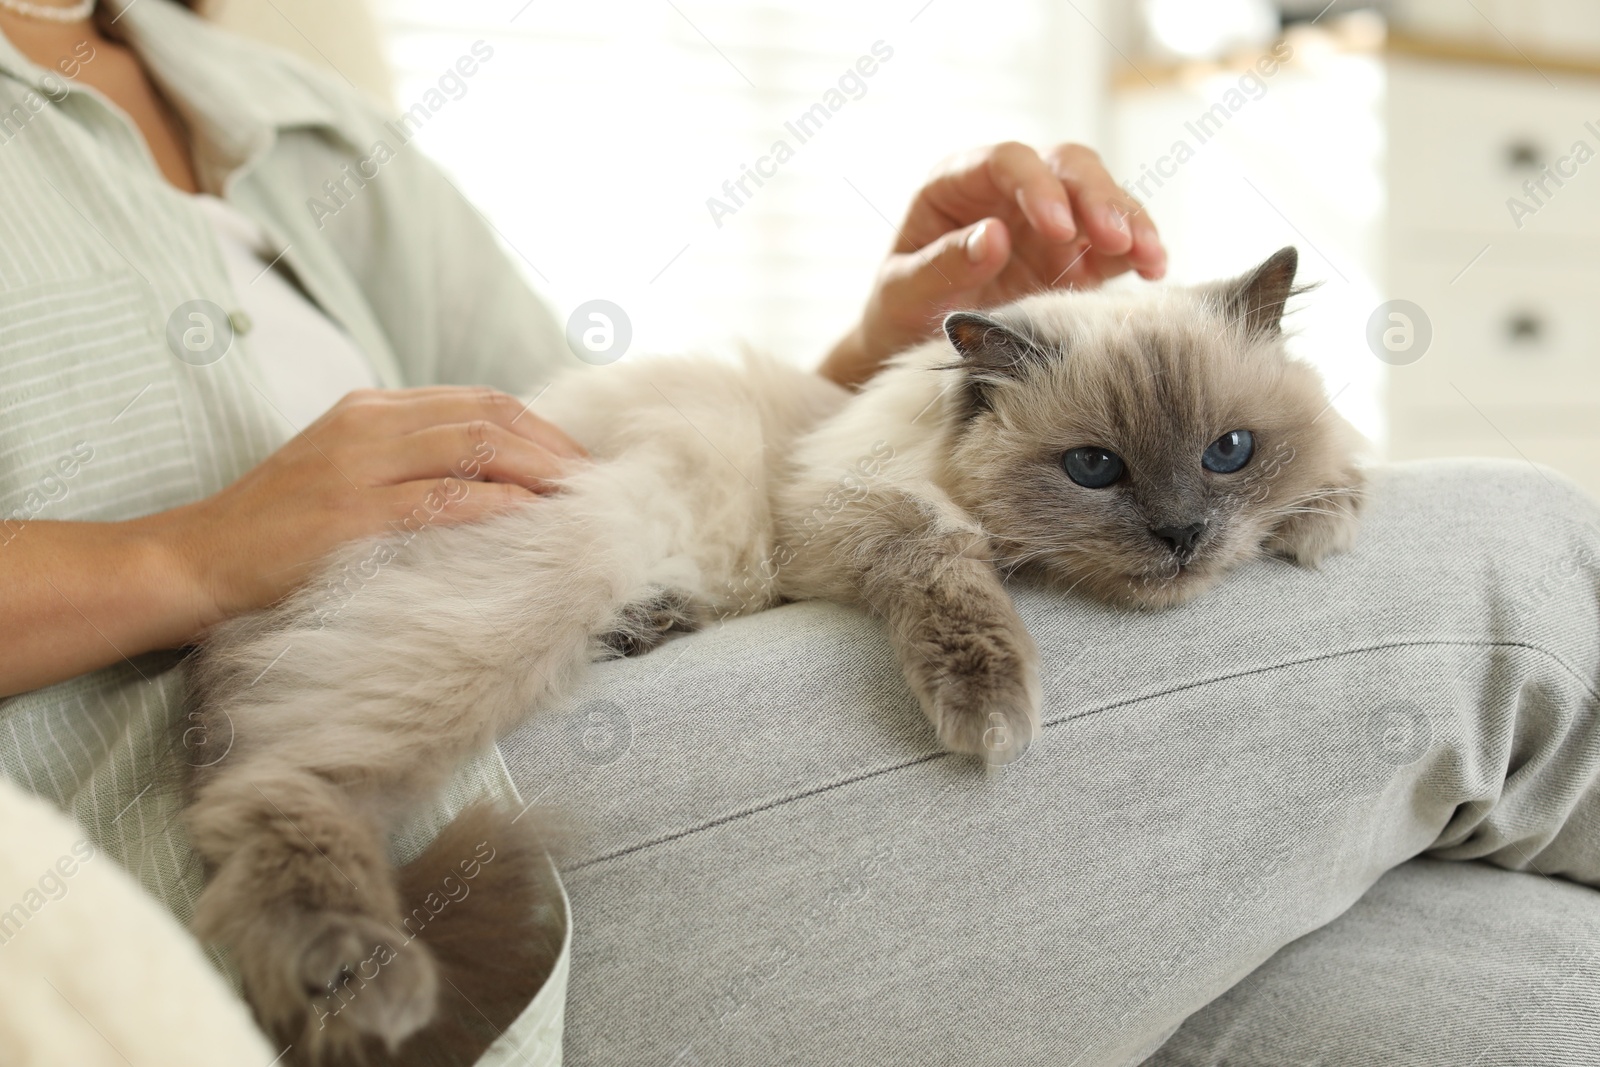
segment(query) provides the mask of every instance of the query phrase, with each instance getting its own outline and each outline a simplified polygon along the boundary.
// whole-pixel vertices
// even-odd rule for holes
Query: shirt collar
[[[322,76],[294,57],[268,49],[210,25],[172,0],[101,0],[111,20],[111,28],[140,56],[148,72],[189,128],[202,189],[221,190],[235,172],[263,156],[271,148],[278,130],[297,127],[336,126],[339,118],[327,94],[316,87]],[[75,83],[31,62],[0,35],[0,70],[57,101],[64,92],[83,91]]]

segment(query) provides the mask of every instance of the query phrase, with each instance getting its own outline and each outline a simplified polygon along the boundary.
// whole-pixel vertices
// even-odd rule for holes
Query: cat
[[[511,813],[480,807],[453,823],[418,862],[396,873],[386,851],[395,813],[430,800],[462,761],[565,692],[594,658],[648,652],[671,635],[792,600],[819,598],[861,606],[883,619],[903,674],[944,747],[998,764],[1020,757],[1040,731],[1039,655],[1001,583],[1014,572],[1122,605],[1163,608],[1199,594],[1240,563],[1270,552],[1310,567],[1353,543],[1363,496],[1360,435],[1332,408],[1316,371],[1286,354],[1282,322],[1298,263],[1290,246],[1238,279],[1197,287],[1034,295],[993,311],[950,313],[942,337],[899,354],[857,394],[775,361],[640,360],[560,379],[539,401],[539,412],[584,444],[595,458],[552,495],[478,525],[415,529],[341,550],[318,581],[274,607],[220,626],[191,661],[191,692],[204,737],[228,738],[227,751],[196,752],[185,825],[209,875],[194,918],[198,934],[230,948],[259,1021],[306,1062],[471,1062],[549,972],[555,942],[528,919],[555,893],[527,829]],[[408,941],[399,931],[416,892],[482,848],[510,856],[475,900],[493,915]],[[501,994],[500,1020],[486,1031],[463,982]],[[519,956],[518,938],[543,946]]]

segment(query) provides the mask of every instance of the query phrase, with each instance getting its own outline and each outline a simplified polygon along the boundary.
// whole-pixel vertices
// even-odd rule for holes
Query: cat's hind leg
[[[406,938],[394,874],[378,822],[357,811],[344,791],[314,774],[260,764],[240,766],[210,782],[202,793],[203,803],[191,810],[190,833],[202,854],[225,855],[196,904],[195,930],[204,939],[229,944],[249,998],[265,1030],[317,1057],[354,1055],[369,1036],[392,1048],[433,1019],[440,993],[436,965],[426,945]]]
[[[191,839],[212,874],[196,908],[196,932],[230,948],[264,1026],[285,1040],[331,1051],[320,1063],[357,1056],[373,1041],[392,1047],[429,1028],[441,999],[437,961],[424,943],[405,940],[396,877],[385,850],[396,815],[438,791],[461,761],[575,684],[604,635],[623,631],[636,649],[702,620],[696,597],[662,591],[697,588],[699,568],[673,548],[689,541],[690,519],[646,460],[600,464],[550,498],[481,525],[423,531],[331,612],[319,612],[308,591],[263,617],[242,620],[220,635],[190,667],[204,737],[231,737],[233,745],[204,755],[186,817]],[[371,544],[350,549],[353,560],[375,559]],[[365,979],[358,998],[344,992]]]

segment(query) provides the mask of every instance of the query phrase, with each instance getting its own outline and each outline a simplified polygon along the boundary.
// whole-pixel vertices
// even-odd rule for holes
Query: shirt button
[[[253,322],[246,311],[240,309],[229,312],[228,320],[236,335],[247,335],[253,327]]]

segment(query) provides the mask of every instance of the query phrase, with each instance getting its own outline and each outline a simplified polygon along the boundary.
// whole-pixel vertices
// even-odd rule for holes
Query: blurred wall
[[[1327,34],[1305,31],[1236,55],[1225,62],[1174,65],[1141,56],[1113,71],[1117,87],[1111,102],[1112,131],[1107,154],[1114,175],[1144,203],[1166,239],[1170,256],[1169,276],[1178,283],[1196,283],[1241,272],[1283,245],[1296,244],[1301,254],[1299,280],[1319,287],[1290,305],[1290,350],[1318,367],[1337,408],[1381,448],[1387,436],[1383,391],[1385,367],[1365,344],[1364,325],[1381,296],[1385,207],[1382,62],[1375,50],[1348,47]]]

